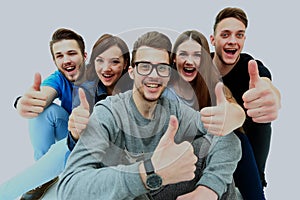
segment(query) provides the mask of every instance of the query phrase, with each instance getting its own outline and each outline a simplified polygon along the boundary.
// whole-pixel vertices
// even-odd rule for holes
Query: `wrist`
[[[13,105],[15,106],[13,107],[17,109],[17,105],[19,100],[22,96],[18,96],[15,100]]]

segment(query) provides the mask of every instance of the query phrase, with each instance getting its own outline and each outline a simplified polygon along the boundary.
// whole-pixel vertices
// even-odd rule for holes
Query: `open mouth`
[[[225,49],[224,51],[228,54],[233,55],[237,52],[237,49]]]
[[[184,67],[183,70],[185,73],[189,73],[190,74],[194,72],[195,70],[196,72],[196,68],[192,67]]]
[[[144,85],[147,87],[152,88],[157,88],[161,86],[161,84],[152,83],[148,83]]]
[[[103,74],[101,75],[105,78],[110,78],[114,76],[113,74]]]
[[[70,66],[64,69],[68,72],[71,72],[75,70],[76,67],[72,66]]]

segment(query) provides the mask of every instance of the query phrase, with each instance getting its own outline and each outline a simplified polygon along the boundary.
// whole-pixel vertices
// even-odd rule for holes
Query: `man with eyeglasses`
[[[226,192],[227,186],[232,180],[232,174],[241,155],[239,139],[231,132],[243,123],[245,113],[236,117],[234,108],[228,105],[227,110],[230,123],[225,123],[213,130],[211,126],[206,129],[202,123],[200,113],[189,107],[178,102],[162,96],[170,78],[170,61],[171,43],[168,37],[161,33],[153,31],[142,35],[134,44],[132,55],[132,64],[128,71],[130,76],[134,81],[132,90],[109,97],[96,104],[87,126],[70,156],[66,168],[58,185],[58,199],[172,199],[180,198],[185,199],[195,198],[202,199],[218,199]],[[210,152],[206,159],[206,166],[203,171],[199,157],[204,136],[210,128],[215,134],[222,136],[215,139]],[[227,101],[222,91],[218,101]]]

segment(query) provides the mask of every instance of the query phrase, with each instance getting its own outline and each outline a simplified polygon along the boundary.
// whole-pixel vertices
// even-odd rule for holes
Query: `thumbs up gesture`
[[[254,122],[261,123],[265,123],[270,122],[276,119],[278,115],[278,111],[281,107],[280,102],[280,93],[277,88],[274,87],[272,83],[268,78],[259,76],[258,68],[257,64],[255,60],[251,60],[248,64],[248,71],[250,78],[249,86],[249,90],[245,92],[242,97],[244,102],[244,106],[247,110],[247,115],[252,118]]]
[[[68,125],[68,129],[71,133],[73,138],[76,140],[78,140],[82,132],[86,127],[88,123],[90,114],[89,108],[89,104],[86,98],[86,96],[82,88],[79,88],[78,93],[79,91],[80,104],[79,106],[73,109],[71,114],[69,118]]]
[[[26,118],[32,118],[38,116],[44,109],[47,103],[46,100],[47,100],[47,96],[45,93],[41,92],[40,83],[41,85],[41,75],[37,72],[34,77],[34,82],[33,84],[25,94],[19,99],[16,107],[20,115]]]
[[[190,142],[185,141],[179,144],[174,143],[174,138],[176,134],[178,127],[178,119],[174,116],[170,116],[169,126],[167,130],[161,139],[152,156],[152,162],[155,170],[163,179],[163,185],[165,185],[179,182],[184,181],[192,180],[195,176],[194,172],[196,169],[195,163],[197,162],[197,158],[194,154],[193,148]]]
[[[236,103],[232,103],[227,100],[224,93],[223,87],[224,87],[223,83],[219,82],[216,86],[215,88],[216,100],[217,105],[216,106],[206,107],[202,109],[201,108],[200,114],[201,112],[201,121],[203,122],[204,126],[208,131],[210,133],[219,136],[223,136],[228,134],[234,130],[242,125],[245,119],[245,114],[242,108]]]

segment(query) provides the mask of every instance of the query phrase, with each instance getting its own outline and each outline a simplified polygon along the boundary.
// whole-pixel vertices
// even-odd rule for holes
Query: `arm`
[[[56,96],[57,95],[56,90],[48,86],[40,87],[41,81],[41,75],[38,73],[36,73],[34,79],[34,84],[28,90],[18,101],[16,105],[17,110],[19,114],[23,117],[28,118],[32,118],[37,116],[44,111],[44,109],[52,103]]]
[[[233,174],[236,168],[237,164],[241,157],[241,149],[240,142],[234,133],[221,137],[213,137],[211,147],[206,159],[206,166],[200,179],[195,190],[190,193],[180,196],[179,200],[188,199],[197,199],[201,200],[212,199],[219,199],[227,190],[227,185],[232,183],[233,179]]]
[[[64,172],[58,186],[58,199],[121,199],[125,197],[129,197],[133,198],[147,192],[143,184],[139,174],[139,163],[136,163],[128,165],[114,165],[107,163],[112,160],[117,160],[113,157],[122,155],[122,150],[109,141],[114,141],[114,133],[119,132],[118,127],[114,122],[112,113],[100,106],[96,106],[91,116],[87,127],[83,132],[69,158]],[[113,150],[113,154],[106,155],[106,152],[112,148]],[[101,122],[97,120],[101,118]]]
[[[244,106],[247,110],[248,116],[252,117],[253,121],[259,123],[268,123],[278,118],[278,112],[281,107],[281,96],[279,90],[274,86],[269,78],[265,77],[259,77],[258,67],[256,61],[252,60],[248,64],[248,70],[250,78],[249,90],[245,92],[243,96]]]
[[[224,95],[223,87],[223,83],[217,83],[215,90],[217,102],[217,106],[206,107],[200,110],[201,116],[201,121],[203,122],[204,126],[208,131],[209,133],[220,136],[223,136],[242,126],[246,118],[245,113],[241,106],[236,103],[233,97],[231,98],[230,92],[227,88],[225,91],[227,95]]]

